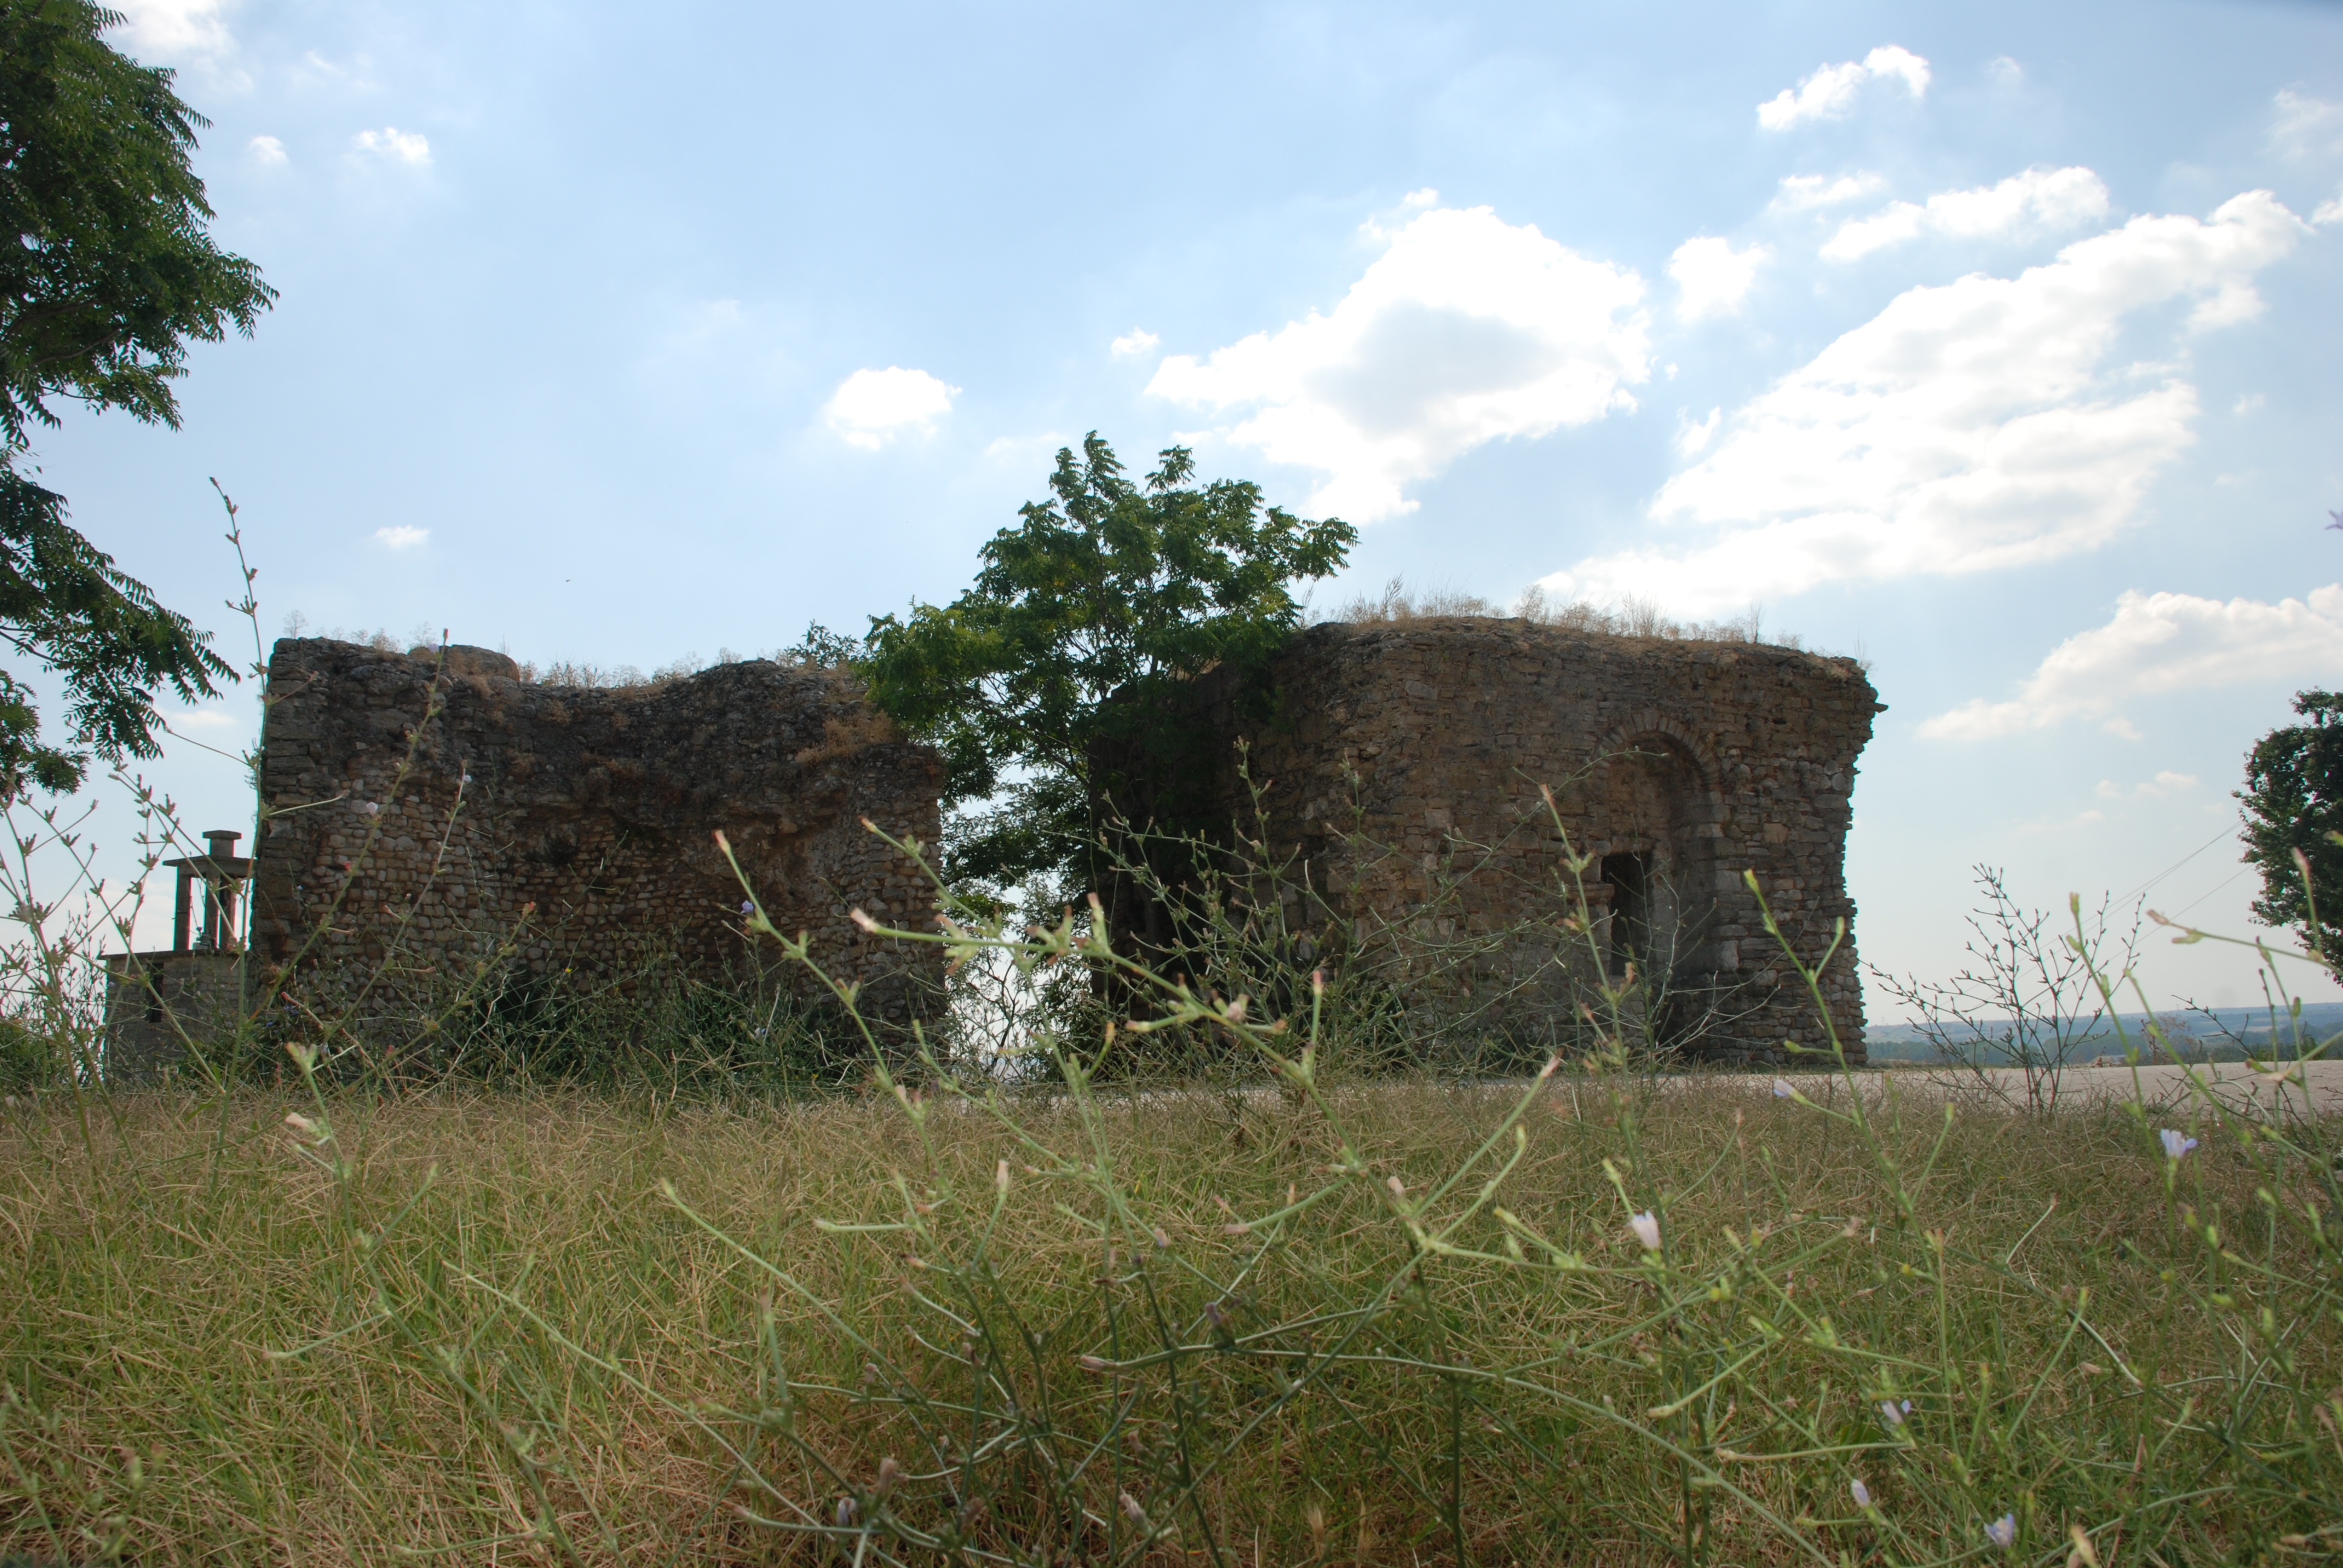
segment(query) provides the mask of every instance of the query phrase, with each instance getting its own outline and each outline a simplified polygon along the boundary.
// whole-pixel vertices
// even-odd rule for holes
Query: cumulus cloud
[[[1113,338],[1110,346],[1112,356],[1118,359],[1143,356],[1157,347],[1161,340],[1158,335],[1135,327],[1131,332]]]
[[[1885,189],[1886,182],[1884,176],[1875,172],[1865,171],[1835,177],[1815,175],[1785,176],[1780,182],[1778,193],[1770,206],[1774,211],[1793,212],[1832,206],[1863,199]]]
[[[2023,684],[2016,699],[1996,703],[1978,698],[1921,726],[1923,737],[1958,740],[1979,739],[2050,727],[2076,719],[2095,719],[2119,734],[2137,735],[2118,709],[2129,699],[2259,681],[2283,682],[2328,677],[2343,665],[2343,585],[2330,585],[2274,604],[2237,598],[2226,601],[2178,593],[2124,593],[2109,623],[2071,637],[2050,654]]]
[[[250,138],[246,146],[246,156],[255,163],[264,166],[283,166],[288,160],[288,155],[283,142],[274,136],[259,135]]]
[[[822,410],[828,427],[850,445],[876,450],[904,433],[924,433],[950,411],[953,398],[961,390],[922,370],[890,367],[884,369],[860,368],[842,381]]]
[[[2269,137],[2272,147],[2291,159],[2322,156],[2343,146],[2343,104],[2289,89],[2280,89],[2273,99]]]
[[[419,547],[427,542],[430,532],[429,528],[403,525],[377,528],[373,537],[388,548],[402,551]]]
[[[2127,789],[2110,779],[2100,780],[2096,791],[2102,799],[2119,799],[2130,798],[2154,799],[2177,794],[2197,787],[2200,781],[2196,776],[2170,770],[2160,770],[2152,779],[2139,783]]]
[[[386,126],[382,130],[364,130],[355,136],[353,146],[357,153],[413,166],[428,166],[432,160],[427,138],[423,134],[400,132],[394,126]]]
[[[132,53],[142,59],[213,60],[232,51],[235,44],[223,18],[223,0],[116,0]]]
[[[1690,417],[1688,412],[1680,413],[1675,442],[1679,453],[1687,457],[1695,457],[1705,449],[1718,430],[1723,416],[1722,407],[1714,407],[1704,420],[1694,422]]]
[[[1758,268],[1772,254],[1765,245],[1755,245],[1736,253],[1726,239],[1702,236],[1686,241],[1673,253],[1667,270],[1679,287],[1678,315],[1686,321],[1695,321],[1707,317],[1735,314],[1755,281]]]
[[[1307,505],[1362,523],[1414,509],[1403,489],[1492,439],[1541,437],[1635,405],[1626,387],[1647,380],[1651,367],[1641,279],[1632,270],[1582,256],[1528,226],[1509,226],[1485,208],[1428,210],[1383,237],[1388,246],[1332,311],[1249,337],[1204,357],[1168,357],[1149,384],[1149,393],[1220,416],[1242,416],[1217,434],[1269,457],[1328,474]]]
[[[1923,96],[1931,79],[1928,61],[1898,46],[1887,45],[1873,49],[1862,61],[1823,65],[1800,82],[1795,91],[1785,89],[1775,98],[1757,106],[1759,125],[1767,130],[1785,130],[1805,122],[1843,117],[1853,108],[1861,88],[1873,80],[1899,79],[1915,99]]]
[[[1969,573],[2046,560],[2100,546],[2127,525],[2157,472],[2190,441],[2199,402],[2194,387],[2164,369],[2107,365],[2128,316],[2173,300],[2231,298],[2309,231],[2267,191],[2227,201],[2207,222],[2185,216],[2146,216],[2066,246],[2055,260],[2007,279],[1979,274],[1909,291],[1731,415],[1705,457],[1669,479],[1648,508],[1655,524],[1698,533],[1686,548],[1644,548],[1586,561],[1547,580],[1549,590],[1597,597],[1654,596],[1690,614],[1785,598],[1827,582]]]
[[[1845,223],[1821,249],[1825,259],[1848,262],[1923,236],[2020,239],[2059,229],[2070,229],[2106,217],[2110,204],[2107,188],[2093,170],[2078,166],[2056,169],[2033,167],[1992,186],[1931,195],[1925,206],[1909,202],[1895,202],[1878,214]]]

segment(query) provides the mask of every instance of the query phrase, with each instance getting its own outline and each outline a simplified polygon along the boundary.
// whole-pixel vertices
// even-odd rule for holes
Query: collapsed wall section
[[[1827,1050],[1828,1035],[1743,879],[1753,871],[1792,949],[1809,965],[1821,960],[1843,919],[1849,933],[1822,971],[1823,995],[1842,1041],[1860,1059],[1863,1008],[1844,861],[1856,761],[1882,705],[1857,663],[1773,646],[1576,633],[1518,619],[1444,618],[1386,624],[1323,624],[1298,636],[1275,663],[1264,707],[1224,681],[1212,697],[1212,728],[1223,744],[1242,738],[1278,853],[1291,855],[1342,920],[1393,941],[1509,932],[1491,983],[1519,985],[1513,1010],[1574,1011],[1586,991],[1562,984],[1568,948],[1589,949],[1576,970],[1636,961],[1651,993],[1682,997],[1674,1028],[1698,1030],[1691,1050],[1728,1059],[1769,1060],[1785,1042]],[[1592,933],[1562,930],[1564,849],[1580,857]],[[1231,774],[1221,785],[1223,803],[1251,816],[1249,791]]]
[[[599,690],[522,682],[511,659],[479,648],[404,656],[335,640],[286,638],[273,650],[260,779],[266,822],[256,853],[253,950],[263,963],[357,984],[445,990],[473,982],[488,965],[626,985],[668,966],[699,980],[739,981],[763,971],[800,990],[811,983],[801,968],[755,955],[742,930],[741,890],[711,838],[723,831],[777,928],[809,937],[813,957],[838,979],[860,982],[865,1015],[900,1026],[935,1008],[943,959],[932,945],[876,942],[848,918],[857,907],[885,923],[922,927],[931,920],[932,890],[915,865],[862,826],[864,818],[899,837],[937,843],[942,767],[931,749],[902,741],[850,682],[830,673],[761,660],[728,664],[659,686]]]

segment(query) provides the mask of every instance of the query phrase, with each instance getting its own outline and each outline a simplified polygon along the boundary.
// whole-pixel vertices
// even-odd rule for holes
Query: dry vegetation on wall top
[[[1401,577],[1393,577],[1379,593],[1353,598],[1334,613],[1333,619],[1349,624],[1393,623],[1453,617],[1521,619],[1559,630],[1633,638],[1768,645],[1802,649],[1802,639],[1796,633],[1765,633],[1760,612],[1754,608],[1738,618],[1715,621],[1681,621],[1666,616],[1655,603],[1629,595],[1613,608],[1581,600],[1554,602],[1542,587],[1533,584],[1508,608],[1484,598],[1445,588],[1411,589]]]

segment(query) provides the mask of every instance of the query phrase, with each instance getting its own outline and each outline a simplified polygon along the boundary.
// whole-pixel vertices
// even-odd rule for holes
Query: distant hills
[[[2265,1008],[2227,1008],[2161,1013],[2155,1016],[2177,1050],[2157,1049],[2147,1031],[2147,1014],[2120,1014],[2121,1033],[2107,1018],[2100,1020],[2093,1032],[2075,1044],[2066,1055],[2069,1065],[2103,1055],[2122,1056],[2127,1036],[2144,1060],[2207,1061],[2237,1060],[2246,1056],[2291,1058],[2298,1028],[2305,1053],[2343,1034],[2343,1001],[2304,1003],[2298,1022],[2280,1012],[2276,1019],[2276,1047],[2273,1050],[2272,1011]],[[1900,1023],[1871,1025],[1865,1029],[1865,1048],[1874,1061],[1937,1061],[1941,1055],[1923,1025]],[[1997,1035],[2006,1028],[2006,1020],[1979,1020],[1987,1035]],[[1950,1036],[1956,1042],[1972,1038],[1970,1030],[1957,1029]]]

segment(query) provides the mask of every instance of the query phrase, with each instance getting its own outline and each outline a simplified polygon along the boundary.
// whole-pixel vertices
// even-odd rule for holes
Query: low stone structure
[[[863,827],[864,818],[899,837],[937,843],[942,766],[931,749],[902,740],[850,682],[830,672],[760,660],[727,664],[666,683],[603,690],[525,682],[510,658],[477,648],[397,654],[327,639],[284,639],[274,648],[260,777],[266,824],[257,849],[252,947],[269,970],[379,979],[378,988],[445,990],[470,983],[487,964],[624,984],[669,964],[701,979],[742,979],[776,960],[769,942],[757,958],[742,932],[741,890],[711,838],[721,829],[778,928],[809,936],[813,956],[834,976],[860,983],[865,1016],[900,1028],[937,1006],[943,955],[932,945],[877,942],[849,920],[857,906],[887,923],[925,928],[932,919],[933,891],[913,863]],[[790,964],[773,973],[802,991],[810,979]]]
[[[106,955],[103,1072],[108,1082],[126,1086],[155,1082],[184,1063],[188,1042],[214,1040],[235,1028],[243,1015],[246,967],[239,936],[238,900],[253,871],[252,861],[233,852],[243,834],[229,829],[206,831],[207,853],[163,861],[176,874],[171,949]]]
[[[1817,962],[1842,919],[1850,930],[1821,976],[1830,1016],[1850,1053],[1860,1060],[1863,1008],[1843,859],[1856,762],[1882,705],[1855,661],[1761,644],[1630,637],[1561,629],[1519,619],[1457,617],[1379,624],[1322,624],[1297,637],[1275,662],[1266,705],[1222,680],[1203,683],[1218,739],[1247,741],[1251,779],[1263,786],[1272,855],[1290,856],[1316,896],[1371,944],[1482,938],[1488,989],[1513,988],[1510,1019],[1568,1025],[1597,954],[1561,926],[1564,847],[1589,859],[1583,877],[1595,949],[1615,973],[1629,960],[1682,1001],[1668,1023],[1694,1052],[1745,1060],[1776,1057],[1784,1041],[1825,1049],[1828,1034],[1762,920],[1743,877],[1752,871],[1796,953]],[[1220,781],[1222,809],[1251,813],[1250,794],[1231,770]]]

